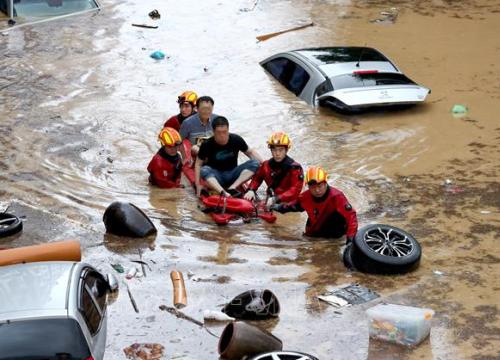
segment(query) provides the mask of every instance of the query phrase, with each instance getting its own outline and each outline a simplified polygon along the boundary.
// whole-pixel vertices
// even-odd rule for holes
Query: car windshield
[[[397,73],[362,73],[360,74],[350,74],[342,75],[331,78],[331,80],[334,90],[349,88],[366,87],[393,85],[415,85],[415,83],[404,75]]]
[[[327,64],[346,62],[371,61],[389,61],[386,57],[376,50],[371,48],[359,47],[330,47],[328,48],[322,48],[297,50],[297,52],[310,60],[310,61],[319,66]]]
[[[74,320],[70,319],[39,319],[35,320],[17,321],[5,323],[0,323],[0,360],[82,360],[90,357],[90,353],[88,347],[78,323]]]

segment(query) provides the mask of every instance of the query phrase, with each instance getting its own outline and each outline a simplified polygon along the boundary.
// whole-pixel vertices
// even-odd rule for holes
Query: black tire
[[[353,242],[351,257],[354,266],[357,270],[368,273],[381,274],[399,274],[406,273],[418,267],[421,256],[421,246],[413,236],[401,229],[389,225],[379,224],[372,224],[359,229]]]
[[[352,243],[348,243],[350,244],[347,244],[343,252],[343,262],[346,268],[350,270],[355,270],[355,268],[352,259]]]
[[[21,220],[16,216],[12,214],[6,213],[0,213],[0,237],[6,237],[17,233],[22,230],[23,224]]]

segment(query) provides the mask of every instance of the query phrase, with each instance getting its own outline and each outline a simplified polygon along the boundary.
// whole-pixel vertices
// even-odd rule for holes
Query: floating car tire
[[[17,233],[22,230],[23,224],[21,220],[16,216],[12,214],[6,213],[0,213],[0,237],[6,237]]]
[[[277,351],[258,355],[254,357],[250,358],[250,360],[319,360],[315,357],[304,353],[292,351]]]
[[[413,236],[401,229],[389,225],[377,224],[372,224],[359,229],[353,242],[351,254],[352,263],[357,270],[368,273],[385,274],[400,274],[408,272],[416,268],[419,264],[421,256],[421,246]]]
[[[347,268],[353,271],[354,267],[352,260],[352,244],[348,244],[345,248],[343,252],[343,262],[346,268]]]

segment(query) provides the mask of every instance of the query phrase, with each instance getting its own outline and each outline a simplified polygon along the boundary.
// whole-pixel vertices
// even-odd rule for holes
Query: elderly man
[[[240,195],[237,188],[246,181],[251,178],[259,166],[262,159],[254,149],[249,148],[243,138],[238,135],[229,132],[229,122],[225,117],[219,116],[212,121],[213,136],[201,145],[195,164],[195,184],[198,196],[201,194],[200,178],[204,179],[210,188],[225,196],[232,196],[236,197]],[[241,150],[250,160],[238,166],[238,155]]]

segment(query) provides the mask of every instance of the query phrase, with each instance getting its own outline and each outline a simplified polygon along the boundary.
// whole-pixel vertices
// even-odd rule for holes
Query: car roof
[[[19,264],[0,267],[0,317],[0,321],[24,319],[38,317],[52,317],[67,316],[69,288],[73,269],[76,263],[74,262],[37,262],[33,263]]]
[[[374,70],[381,72],[400,73],[399,69],[386,57],[377,50],[369,47],[341,46],[343,47],[327,47],[309,48],[294,50],[290,52],[318,69],[326,76],[330,78],[340,75],[347,74],[351,74],[355,71],[366,70]]]

